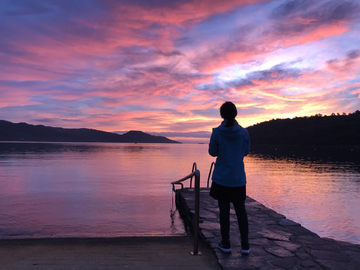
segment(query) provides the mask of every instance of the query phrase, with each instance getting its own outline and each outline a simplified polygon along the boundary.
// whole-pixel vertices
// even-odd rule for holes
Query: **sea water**
[[[207,154],[208,146],[203,144],[136,144],[114,143],[0,143],[0,238],[77,237],[110,237],[136,235],[180,235],[186,233],[181,219],[176,211],[171,183],[189,174],[195,161],[201,173],[201,186],[206,187],[210,165],[215,159]],[[360,244],[360,173],[359,164],[348,162],[321,162],[265,156],[252,153],[244,159],[248,181],[247,190],[249,196],[322,236]]]

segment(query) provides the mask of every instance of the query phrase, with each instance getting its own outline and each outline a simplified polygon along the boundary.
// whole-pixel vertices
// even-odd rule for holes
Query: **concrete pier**
[[[248,255],[241,255],[240,237],[235,212],[231,208],[230,219],[231,224],[230,231],[230,236],[232,248],[232,253],[224,253],[216,247],[221,240],[217,201],[210,197],[208,188],[202,188],[200,192],[200,238],[214,250],[220,264],[223,269],[256,269],[267,270],[282,269],[351,270],[360,270],[360,245],[357,245],[349,243],[321,237],[305,228],[270,209],[249,197],[246,200],[246,206],[249,222],[249,240],[252,252]],[[176,190],[176,198],[177,206],[182,217],[185,221],[190,231],[192,230],[192,218],[194,214],[194,189],[186,188],[181,190]]]
[[[202,256],[191,256],[190,252],[193,248],[193,238],[189,236],[174,236],[170,237],[130,237],[108,238],[65,238],[43,239],[30,239],[0,240],[0,270],[96,270],[101,269],[108,270],[131,269],[147,269],[157,270],[161,269],[165,270],[170,269],[185,270],[198,270],[221,269],[212,250],[201,242],[199,248],[202,252]]]

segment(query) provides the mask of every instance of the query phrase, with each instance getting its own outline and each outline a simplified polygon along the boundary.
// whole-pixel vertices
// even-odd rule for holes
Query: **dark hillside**
[[[360,145],[360,111],[356,111],[355,113],[349,114],[325,116],[319,115],[308,117],[297,117],[293,119],[278,119],[260,123],[247,128],[250,136],[251,144],[273,144],[282,145],[286,144],[297,145]]]
[[[164,138],[167,139],[167,138],[160,136],[155,136],[145,133],[141,131],[130,131],[122,135],[122,140],[125,142],[140,142],[146,140],[150,140],[154,143],[160,143],[164,142]],[[170,141],[169,138],[168,140]]]
[[[114,142],[161,143],[179,143],[165,137],[159,136],[153,136],[140,131],[131,131],[123,135],[91,129],[87,129],[83,128],[79,129],[69,129],[39,125],[32,125],[24,123],[12,123],[4,120],[0,120],[0,141],[27,141],[60,142]]]

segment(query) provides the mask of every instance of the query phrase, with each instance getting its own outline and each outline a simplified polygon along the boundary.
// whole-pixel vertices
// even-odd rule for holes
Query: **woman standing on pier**
[[[242,253],[247,255],[250,251],[248,239],[248,220],[245,208],[246,190],[246,177],[243,159],[249,153],[250,147],[250,143],[248,131],[239,125],[235,119],[237,112],[236,106],[231,102],[225,102],[220,109],[220,115],[224,120],[219,127],[213,129],[209,145],[209,155],[217,157],[212,178],[212,185],[210,190],[210,194],[214,199],[218,200],[220,215],[220,224],[222,240],[218,247],[224,252],[231,252],[230,237],[230,203],[232,202],[236,213],[241,237]]]

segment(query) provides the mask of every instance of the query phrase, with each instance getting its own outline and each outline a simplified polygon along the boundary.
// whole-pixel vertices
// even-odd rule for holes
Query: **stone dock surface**
[[[268,270],[283,269],[356,270],[360,270],[360,245],[335,240],[328,238],[322,238],[300,225],[288,219],[284,216],[266,207],[248,196],[246,200],[246,209],[248,214],[249,226],[249,239],[251,250],[249,255],[241,255],[240,235],[234,210],[231,207],[230,218],[230,236],[232,248],[232,253],[225,253],[218,249],[217,246],[221,240],[217,201],[209,196],[209,188],[201,188],[200,193],[200,219],[199,230],[200,240],[208,244],[214,251],[222,268],[225,269],[255,269]],[[189,230],[192,231],[192,219],[194,215],[195,203],[195,193],[193,188],[185,188],[176,191],[176,199],[177,207]]]
[[[0,270],[96,270],[100,269],[111,270],[130,269],[163,270],[173,269],[184,270],[195,270],[221,269],[213,252],[209,247],[202,243],[199,247],[202,252],[202,256],[192,256],[189,252],[193,250],[193,237],[189,236],[173,236],[169,237],[130,237],[108,238],[69,238],[25,239],[0,240]]]

